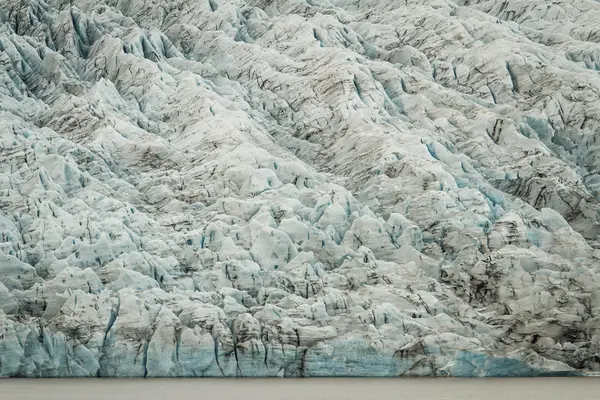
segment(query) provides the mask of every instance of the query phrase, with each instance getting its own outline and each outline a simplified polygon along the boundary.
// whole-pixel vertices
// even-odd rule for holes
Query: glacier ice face
[[[123,1],[1,0],[0,17],[0,376],[52,377],[89,376],[501,376],[581,373],[600,370],[600,148],[595,144],[600,132],[600,66],[599,5],[596,1],[450,0],[392,2],[376,0],[183,0]]]

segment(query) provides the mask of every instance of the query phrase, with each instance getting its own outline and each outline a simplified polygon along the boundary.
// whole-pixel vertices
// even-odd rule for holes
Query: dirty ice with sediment
[[[0,0],[0,377],[497,376],[569,374],[600,370],[600,3],[590,0],[397,0]]]

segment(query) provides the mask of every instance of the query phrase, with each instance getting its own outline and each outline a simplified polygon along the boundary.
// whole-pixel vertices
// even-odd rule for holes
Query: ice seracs
[[[598,157],[600,64],[596,17],[600,12],[598,2],[464,1],[251,0],[171,1],[4,0],[0,18],[0,376],[146,376],[502,376],[582,373],[599,370],[600,332],[600,219]]]

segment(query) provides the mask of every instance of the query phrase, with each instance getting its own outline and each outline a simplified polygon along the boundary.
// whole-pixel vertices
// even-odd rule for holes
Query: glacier
[[[0,0],[0,377],[300,377],[323,376],[511,376],[578,375],[600,371],[600,3],[591,0],[195,0]]]

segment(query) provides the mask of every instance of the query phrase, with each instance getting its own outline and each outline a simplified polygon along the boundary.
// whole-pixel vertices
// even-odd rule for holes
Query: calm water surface
[[[28,380],[0,379],[0,399],[5,400],[176,400],[318,400],[356,399],[361,400],[387,399],[416,400],[576,400],[600,400],[600,379],[596,378],[455,379],[310,379],[298,380],[268,379],[236,380],[202,379],[167,379],[145,380],[107,379],[85,380],[62,379],[50,380]]]

